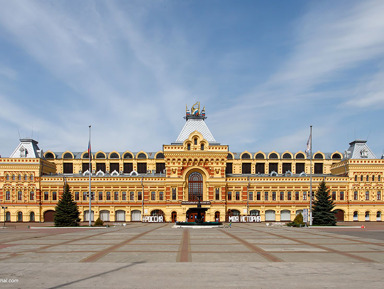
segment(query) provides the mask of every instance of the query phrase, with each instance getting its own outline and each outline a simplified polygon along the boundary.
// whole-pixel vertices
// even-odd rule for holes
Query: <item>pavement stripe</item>
[[[177,262],[191,262],[192,260],[190,250],[190,240],[189,231],[188,229],[184,229],[179,249],[177,258]]]
[[[221,232],[231,237],[241,243],[249,249],[254,252],[257,253],[266,259],[272,262],[282,262],[282,260],[269,253],[255,245],[248,242],[243,239],[228,232],[223,230],[221,230]]]
[[[95,262],[106,255],[123,246],[147,234],[156,230],[164,227],[168,225],[166,224],[162,226],[160,226],[155,228],[141,233],[134,236],[133,237],[126,240],[110,247],[106,249],[96,253],[80,261],[81,262]]]
[[[290,237],[289,237],[279,234],[253,229],[240,226],[243,228],[250,230],[264,233],[277,237],[289,240],[306,245],[310,246],[327,251],[328,252],[335,253],[348,257],[358,260],[365,263],[376,263],[376,261],[363,257],[351,254],[347,252],[345,252],[330,248],[320,245],[315,244],[298,239]],[[311,232],[307,232],[305,233],[312,234]]]

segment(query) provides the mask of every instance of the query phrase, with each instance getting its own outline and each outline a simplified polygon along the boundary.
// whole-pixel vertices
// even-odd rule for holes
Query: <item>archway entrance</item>
[[[189,175],[188,180],[188,201],[193,201],[197,202],[200,197],[200,201],[204,200],[203,199],[203,178],[201,174],[197,172],[194,172]]]
[[[220,213],[221,212],[217,211],[215,213],[215,220],[216,222],[220,222]]]
[[[177,220],[177,212],[173,211],[171,214],[172,223],[175,223]]]
[[[44,222],[54,222],[54,219],[55,211],[51,210],[47,210],[49,211],[44,212]]]
[[[335,210],[335,215],[337,223],[338,222],[343,222],[344,220],[344,211],[342,210]]]
[[[192,208],[188,210],[186,214],[186,221],[189,222],[196,222],[196,221],[198,218],[198,214],[200,214],[203,221],[205,221],[205,212],[198,211],[193,208]]]

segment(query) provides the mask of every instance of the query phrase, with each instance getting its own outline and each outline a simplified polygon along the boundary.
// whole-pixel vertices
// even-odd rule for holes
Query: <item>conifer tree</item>
[[[320,183],[320,184],[318,189],[316,193],[316,197],[314,202],[313,217],[313,225],[325,225],[332,226],[336,225],[336,219],[335,214],[333,210],[335,205],[329,193],[329,190],[326,186],[324,181]]]
[[[73,199],[69,189],[69,185],[66,183],[63,194],[61,198],[57,204],[55,208],[55,212],[54,221],[55,226],[78,226],[80,221],[79,216],[80,215],[77,204]]]

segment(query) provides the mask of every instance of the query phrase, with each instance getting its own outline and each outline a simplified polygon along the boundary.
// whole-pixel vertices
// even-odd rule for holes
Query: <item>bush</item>
[[[94,226],[103,226],[104,224],[104,223],[100,218],[100,217],[95,221]]]
[[[299,213],[295,218],[293,222],[288,223],[287,226],[294,227],[301,227],[305,226],[305,223],[303,221],[303,217],[301,213]]]

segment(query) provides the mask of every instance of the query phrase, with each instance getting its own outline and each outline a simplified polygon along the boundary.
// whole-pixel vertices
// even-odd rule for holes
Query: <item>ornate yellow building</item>
[[[163,146],[158,152],[130,151],[97,152],[92,154],[91,168],[92,176],[92,218],[99,217],[105,221],[118,222],[141,221],[143,216],[162,216],[164,221],[193,219],[193,214],[189,214],[188,209],[195,206],[201,196],[202,206],[208,208],[204,220],[211,221],[218,220],[223,221],[234,215],[259,215],[262,221],[292,221],[297,213],[309,208],[310,172],[310,160],[304,151],[294,152],[248,152],[231,152],[228,146],[216,142],[206,124],[205,110],[197,102],[185,116],[186,122],[176,141]],[[74,199],[79,207],[82,221],[88,220],[89,160],[88,152],[66,152],[41,151],[33,139],[21,139],[18,146],[9,158],[0,158],[0,200],[2,208],[0,220],[14,222],[45,222],[53,220],[55,206],[62,193],[65,181],[69,184]],[[354,140],[346,152],[323,153],[319,151],[313,153],[312,171],[313,187],[314,192],[321,181],[325,181],[335,202],[338,221],[381,221],[384,208],[383,187],[384,159],[378,159],[371,151],[364,140]]]

